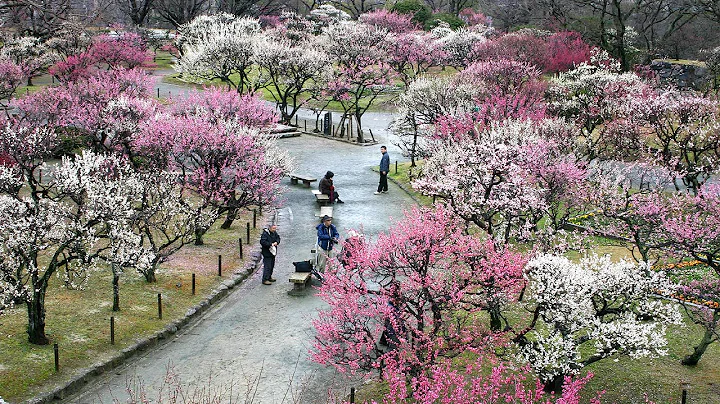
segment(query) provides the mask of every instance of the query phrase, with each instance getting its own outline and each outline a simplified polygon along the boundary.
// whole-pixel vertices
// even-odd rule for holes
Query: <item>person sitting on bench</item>
[[[319,183],[319,189],[321,193],[329,196],[330,203],[344,203],[339,197],[339,195],[335,189],[333,181],[334,174],[332,171],[328,171]]]

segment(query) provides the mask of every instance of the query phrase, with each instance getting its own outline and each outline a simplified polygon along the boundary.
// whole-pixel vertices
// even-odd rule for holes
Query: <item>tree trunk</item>
[[[228,211],[227,215],[225,220],[221,226],[222,229],[229,229],[236,218],[237,212],[237,208],[229,208]]]
[[[113,263],[112,265],[113,269],[113,278],[112,282],[113,288],[113,306],[112,311],[120,311],[119,301],[120,303],[119,296],[119,286],[120,270],[117,264]]]
[[[147,283],[156,283],[157,281],[155,267],[156,263],[152,268],[142,272],[145,278]]]
[[[44,303],[46,288],[39,286],[33,293],[31,300],[27,302],[28,320],[28,325],[27,329],[28,337],[28,341],[33,344],[40,345],[48,345],[49,340],[45,334],[45,310]]]
[[[364,142],[364,139],[363,134],[361,120],[361,115],[356,115],[357,127],[358,136],[357,137],[357,142],[361,144],[365,143]]]
[[[712,329],[706,329],[706,330],[701,341],[694,349],[693,353],[684,358],[681,362],[684,366],[693,366],[697,365],[697,364],[709,345],[716,341],[714,334]],[[717,324],[720,319],[720,309],[715,309],[713,316],[714,324]]]
[[[27,86],[33,86],[32,77],[31,75],[29,78],[28,76],[27,82]]]
[[[564,382],[565,375],[561,374],[556,376],[551,380],[545,383],[543,388],[545,392],[550,393],[554,393],[558,395],[562,393],[562,389]]]
[[[502,320],[498,310],[490,308],[489,312],[490,316],[490,322],[491,330],[494,331],[500,331],[502,328]]]
[[[195,231],[195,238],[194,245],[199,246],[204,245],[204,242],[203,237],[206,231],[207,230],[196,228]]]

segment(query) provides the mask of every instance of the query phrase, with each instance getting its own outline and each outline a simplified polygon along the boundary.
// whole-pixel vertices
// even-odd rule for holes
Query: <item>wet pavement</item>
[[[195,386],[212,386],[215,392],[232,388],[233,402],[258,403],[325,403],[330,390],[341,395],[348,394],[350,387],[358,387],[361,381],[349,380],[331,368],[310,362],[308,355],[314,335],[311,321],[325,305],[311,290],[305,296],[290,296],[286,293],[293,288],[287,278],[294,269],[291,262],[310,258],[315,239],[315,226],[318,222],[319,208],[309,188],[290,184],[289,178],[284,178],[283,183],[286,192],[276,215],[282,241],[279,247],[274,276],[278,281],[271,286],[261,285],[261,268],[192,326],[180,331],[167,343],[134,359],[91,383],[84,392],[65,401],[72,403],[110,403],[115,399],[125,403],[127,380],[137,377],[144,385],[150,399],[155,399],[170,365],[192,394]],[[413,204],[409,196],[391,183],[389,194],[375,195],[379,175],[370,169],[380,161],[379,146],[365,147],[304,135],[278,141],[296,158],[297,172],[308,174],[320,179],[327,170],[334,171],[336,187],[345,204],[334,205],[334,222],[343,236],[349,228],[362,228],[370,236],[388,229],[391,217],[400,218],[403,210]],[[388,143],[393,163],[397,151]],[[231,397],[227,394],[220,402],[229,402]],[[378,140],[387,141],[381,133]]]

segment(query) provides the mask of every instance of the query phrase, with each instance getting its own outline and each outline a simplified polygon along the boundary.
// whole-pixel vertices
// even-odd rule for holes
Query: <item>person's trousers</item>
[[[333,257],[332,250],[325,250],[319,247],[318,246],[317,261],[316,270],[320,272],[324,272],[326,268],[328,259]]]
[[[378,187],[377,192],[387,192],[388,190],[387,173],[383,174],[381,171],[380,175],[380,179]]]
[[[263,272],[262,281],[269,281],[272,277],[272,275],[275,263],[275,256],[269,256],[271,257],[264,256],[263,259]]]

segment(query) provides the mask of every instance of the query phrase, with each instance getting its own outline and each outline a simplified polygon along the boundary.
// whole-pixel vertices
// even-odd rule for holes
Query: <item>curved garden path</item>
[[[349,380],[332,369],[309,361],[308,354],[314,334],[311,321],[325,305],[313,292],[299,298],[287,295],[292,285],[286,280],[293,269],[291,262],[310,258],[310,249],[314,242],[318,207],[309,189],[299,185],[293,185],[286,177],[284,199],[277,212],[278,230],[282,238],[274,275],[278,280],[273,286],[260,284],[261,268],[201,319],[172,337],[167,343],[139,356],[117,369],[97,379],[82,392],[68,399],[72,403],[110,403],[115,398],[124,403],[126,382],[134,377],[142,380],[150,398],[154,399],[165,377],[168,366],[172,366],[181,379],[192,391],[195,385],[210,385],[220,389],[232,388],[233,402],[274,403],[325,403],[329,388],[338,394],[347,394],[350,387],[357,387],[361,381]],[[369,236],[387,230],[391,217],[400,218],[403,210],[413,204],[409,196],[391,183],[389,194],[374,195],[379,175],[370,169],[380,161],[379,145],[363,147],[312,136],[304,136],[280,140],[281,147],[286,148],[296,160],[298,172],[308,173],[319,178],[328,170],[335,172],[335,183],[345,204],[335,206],[335,223],[342,235],[347,229],[362,227]],[[389,144],[392,162],[400,153]],[[379,134],[378,140],[387,141],[386,134]],[[228,395],[222,402],[230,402]]]

